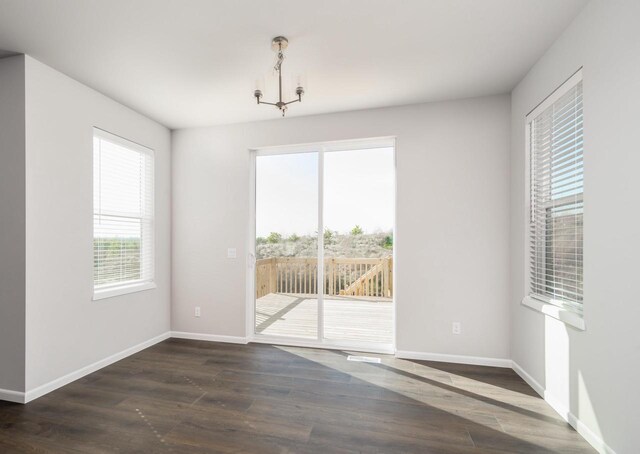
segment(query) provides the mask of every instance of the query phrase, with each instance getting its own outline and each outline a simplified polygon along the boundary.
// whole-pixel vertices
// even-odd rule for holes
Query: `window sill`
[[[101,290],[94,291],[92,300],[94,301],[128,294],[142,291],[156,288],[156,284],[153,282],[146,282],[142,283],[137,283],[129,285]]]
[[[558,320],[579,330],[585,331],[586,327],[583,317],[579,314],[568,309],[556,306],[552,304],[546,303],[526,295],[521,304]]]

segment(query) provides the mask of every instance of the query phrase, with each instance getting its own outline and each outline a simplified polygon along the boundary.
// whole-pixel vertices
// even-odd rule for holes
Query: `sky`
[[[375,149],[326,152],[324,156],[324,227],[346,234],[357,224],[367,233],[392,230],[394,221],[394,203],[395,193],[393,148],[378,148]],[[297,153],[269,156],[258,156],[256,160],[256,235],[264,238],[271,232],[277,232],[285,236],[314,234],[318,228],[318,153]]]

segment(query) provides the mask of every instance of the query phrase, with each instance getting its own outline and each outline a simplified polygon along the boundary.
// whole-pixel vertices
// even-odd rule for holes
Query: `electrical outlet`
[[[201,313],[201,310],[199,306],[197,307],[195,307],[195,317],[200,317]]]
[[[236,248],[228,248],[227,251],[227,258],[232,259],[238,258],[237,257],[237,252]]]
[[[461,323],[459,322],[453,322],[452,327],[452,333],[456,335],[462,334],[461,333]]]

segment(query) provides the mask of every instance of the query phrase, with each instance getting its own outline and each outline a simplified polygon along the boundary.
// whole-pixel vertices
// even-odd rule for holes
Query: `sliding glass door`
[[[394,202],[394,157],[393,148],[384,148],[332,151],[324,153],[324,192],[323,203],[325,272],[327,283],[323,305],[324,337],[331,340],[362,343],[389,344],[393,343],[393,304],[392,293]]]
[[[324,144],[296,150],[276,149],[255,151],[255,258],[252,295],[255,340],[295,343],[363,347],[371,346],[372,350],[391,349],[394,341],[393,264],[393,239],[395,188],[394,148],[391,141],[371,143]]]

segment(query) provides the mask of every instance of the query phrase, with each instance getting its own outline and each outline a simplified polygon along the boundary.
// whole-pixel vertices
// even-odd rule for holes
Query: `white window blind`
[[[94,129],[93,153],[94,195],[94,232],[93,236],[94,264],[94,294],[108,293],[114,290],[139,290],[142,285],[154,283],[154,231],[153,196],[154,156],[152,150],[98,129]]]
[[[543,301],[581,311],[583,299],[583,98],[581,72],[571,78],[531,114],[527,117],[530,160],[530,296]]]

